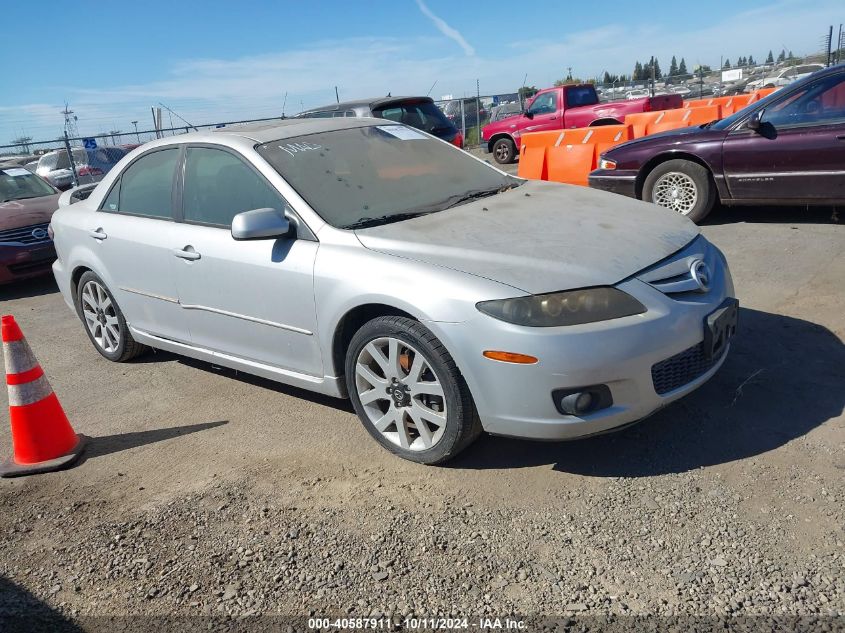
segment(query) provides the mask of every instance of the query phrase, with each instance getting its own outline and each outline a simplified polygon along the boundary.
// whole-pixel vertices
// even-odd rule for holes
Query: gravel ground
[[[359,425],[348,404],[162,353],[119,367],[99,358],[49,281],[0,289],[3,312],[15,313],[77,430],[94,438],[81,465],[64,472],[0,482],[0,613],[57,616],[75,630],[115,630],[141,621],[149,631],[153,616],[243,616],[528,617],[528,628],[607,628],[609,616],[625,630],[640,622],[689,629],[694,621],[715,626],[725,617],[756,630],[845,629],[845,316],[845,229],[829,211],[762,209],[717,212],[703,232],[728,254],[742,305],[741,334],[724,369],[702,389],[639,425],[615,434],[566,444],[543,444],[485,437],[448,467],[429,468],[403,462],[381,450]],[[304,621],[258,619],[255,630],[306,628]],[[212,627],[225,621],[195,618],[175,628]],[[136,616],[134,620],[107,620],[104,616]],[[8,448],[8,431],[4,427],[0,440]]]

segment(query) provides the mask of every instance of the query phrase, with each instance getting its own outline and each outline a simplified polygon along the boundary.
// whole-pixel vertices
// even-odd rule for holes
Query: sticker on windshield
[[[395,137],[402,140],[411,140],[428,139],[425,135],[418,131],[412,128],[400,125],[385,125],[383,126],[377,126],[378,129]]]
[[[29,171],[23,168],[7,168],[2,171],[7,175],[13,177],[26,176],[31,175]]]

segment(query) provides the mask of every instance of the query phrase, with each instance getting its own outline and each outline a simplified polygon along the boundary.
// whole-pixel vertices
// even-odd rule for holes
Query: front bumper
[[[619,194],[636,199],[636,180],[637,176],[636,172],[628,172],[613,170],[605,170],[597,169],[590,173],[588,177],[588,182],[590,187],[596,189]]]
[[[449,344],[472,393],[485,431],[493,434],[543,440],[565,440],[601,433],[640,420],[693,391],[715,374],[727,356],[727,351],[719,358],[698,367],[690,378],[667,390],[659,381],[660,364],[676,357],[686,364],[686,355],[703,342],[705,318],[734,292],[729,270],[723,264],[716,273],[710,290],[705,294],[672,298],[643,281],[633,278],[616,286],[640,300],[648,309],[644,314],[603,322],[559,328],[526,328],[505,323],[483,315],[464,323],[438,324],[439,333]],[[606,384],[612,396],[612,406],[582,416],[566,415],[557,409],[552,397],[553,391]],[[510,351],[537,357],[539,362],[532,365],[518,365],[491,360],[481,356],[484,350]]]
[[[42,244],[16,246],[10,245],[0,245],[0,284],[41,276],[50,273],[52,263],[56,258],[56,253],[53,243],[50,241]]]

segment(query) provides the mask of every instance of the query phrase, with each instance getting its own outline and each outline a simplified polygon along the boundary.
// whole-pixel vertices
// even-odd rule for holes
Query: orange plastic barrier
[[[605,149],[631,139],[631,128],[626,125],[610,125],[545,132],[529,133],[521,137],[521,145],[518,175],[523,178],[544,179],[586,184],[586,174],[594,168],[597,155],[594,148],[599,142]],[[579,173],[579,168],[568,164],[574,161],[579,165],[585,163],[587,153],[592,157],[584,175]],[[590,151],[582,149],[571,150],[566,148],[588,146]],[[566,174],[565,179],[560,180],[562,174]],[[553,171],[558,177],[552,176]]]
[[[594,169],[596,160],[595,151],[595,145],[591,143],[579,143],[581,144],[553,146],[547,150],[548,174],[548,179],[552,181],[587,186],[589,173]]]
[[[688,126],[698,126],[722,118],[721,105],[712,105],[689,109],[690,115],[688,119]]]
[[[646,129],[648,125],[655,122],[665,111],[655,111],[651,112],[637,113],[626,115],[624,120],[625,124],[631,126],[631,138],[639,138],[646,135]]]
[[[700,99],[691,99],[684,102],[683,108],[687,109],[695,107],[700,107],[710,105],[711,99],[707,98]]]
[[[757,101],[779,89],[776,87],[771,88],[765,88],[757,90],[752,93],[755,97],[752,101]]]

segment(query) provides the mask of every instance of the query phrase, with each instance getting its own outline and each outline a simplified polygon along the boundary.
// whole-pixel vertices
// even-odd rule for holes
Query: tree
[[[793,52],[790,50],[788,53],[787,59],[789,60],[793,60],[794,58]]]
[[[683,59],[682,57],[678,68],[678,75],[687,75],[688,73],[685,61],[684,57]]]
[[[523,100],[531,97],[535,95],[539,90],[534,86],[524,86],[518,89],[518,93],[519,97]]]
[[[747,65],[751,66],[755,66],[756,65],[756,61],[754,60],[753,55],[749,55],[747,62]]]
[[[637,81],[643,79],[643,68],[642,64],[638,61],[636,61],[632,75],[632,80]]]
[[[747,61],[746,57],[742,56],[737,60],[737,66],[742,67],[746,66],[747,65]]]
[[[723,65],[723,69],[729,69],[731,68],[731,64],[729,59],[726,59]]]
[[[669,77],[673,77],[678,74],[678,65],[674,54],[671,59],[668,75]]]
[[[780,53],[777,58],[777,62],[779,63],[785,61],[786,57],[786,51],[782,49]]]
[[[774,59],[772,51],[770,50],[767,57],[765,62],[766,64],[770,64],[774,63]]]

